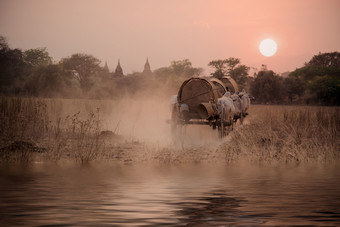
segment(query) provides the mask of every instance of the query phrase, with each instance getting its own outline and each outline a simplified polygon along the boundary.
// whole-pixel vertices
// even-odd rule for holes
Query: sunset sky
[[[5,36],[11,48],[20,48],[24,50],[32,48],[47,47],[48,51],[56,62],[75,53],[91,54],[103,62],[107,61],[111,71],[115,69],[119,58],[125,74],[142,70],[148,56],[152,70],[165,66],[169,66],[171,61],[176,60],[188,59],[192,62],[194,67],[201,67],[206,69],[205,74],[209,74],[208,61],[233,57],[240,58],[243,64],[260,69],[262,64],[278,73],[294,70],[310,60],[315,54],[326,52],[340,51],[340,1],[334,0],[256,0],[250,1],[240,0],[236,1],[222,0],[41,0],[0,0],[0,35]],[[276,41],[278,46],[277,53],[271,57],[263,57],[259,51],[259,43],[266,38],[270,38]]]

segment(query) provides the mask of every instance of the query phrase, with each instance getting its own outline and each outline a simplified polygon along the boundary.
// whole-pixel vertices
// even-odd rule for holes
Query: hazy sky
[[[242,63],[255,68],[261,68],[261,64],[266,64],[268,68],[278,72],[291,71],[301,66],[319,52],[340,51],[340,1],[336,0],[231,0],[76,0],[0,0],[0,35],[6,36],[11,48],[27,49],[41,47],[46,47],[54,60],[58,61],[75,53],[82,53],[91,54],[100,59],[103,63],[107,62],[111,70],[115,68],[119,58],[125,74],[135,71],[142,71],[147,57],[153,70],[163,66],[169,66],[171,61],[176,60],[188,59],[192,62],[194,67],[201,67],[207,69],[205,73],[209,73],[208,63],[212,60],[234,57],[240,58]],[[272,38],[278,43],[278,52],[272,57],[265,57],[260,54],[258,47],[261,41],[266,38]]]

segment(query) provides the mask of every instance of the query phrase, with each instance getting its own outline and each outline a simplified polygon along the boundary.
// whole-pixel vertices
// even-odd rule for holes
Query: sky
[[[266,65],[268,69],[281,73],[301,67],[315,55],[320,53],[340,51],[340,1],[334,0],[228,0],[24,0],[0,0],[0,35],[6,37],[11,48],[19,48],[23,50],[41,47],[46,47],[51,57],[57,62],[62,58],[78,53],[90,54],[101,60],[103,66],[106,60],[110,70],[114,70],[119,59],[125,74],[142,71],[148,57],[152,70],[170,65],[171,61],[189,59],[195,67],[205,68],[205,74],[209,74],[213,70],[207,66],[210,61],[232,57],[239,58],[241,63],[256,69],[260,69],[262,64]],[[259,50],[260,41],[267,38],[275,40],[278,46],[277,53],[271,57],[262,56]]]

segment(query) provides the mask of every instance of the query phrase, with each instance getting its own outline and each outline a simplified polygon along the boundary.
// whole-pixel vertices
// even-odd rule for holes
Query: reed
[[[49,131],[51,126],[47,112],[47,106],[45,102],[41,99],[25,98],[14,98],[0,97],[0,127],[1,135],[0,135],[2,139],[19,140],[36,139],[45,136]]]
[[[257,105],[252,107],[248,119],[249,123],[235,129],[230,135],[230,141],[222,145],[220,149],[225,153],[227,162],[232,162],[245,160],[252,162],[262,162],[266,163],[270,162],[297,163],[322,162],[332,162],[340,159],[339,139],[340,119],[339,107],[320,107],[286,106],[265,106]]]
[[[52,99],[26,98],[15,98],[1,97],[0,100],[0,146],[0,161],[8,163],[11,162],[32,162],[38,154],[44,153],[42,157],[49,160],[56,161],[66,158],[71,158],[82,163],[88,162],[96,159],[101,152],[105,144],[100,138],[100,130],[99,107],[91,111],[87,105],[88,113],[86,117],[80,116],[80,112],[63,117],[61,113],[55,116],[55,112],[63,106],[60,102]]]

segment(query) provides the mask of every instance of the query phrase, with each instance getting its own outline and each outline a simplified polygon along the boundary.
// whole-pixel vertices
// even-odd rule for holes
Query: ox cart
[[[217,79],[195,78],[191,78],[183,82],[177,95],[171,96],[170,106],[171,112],[171,119],[170,121],[173,132],[180,126],[193,124],[200,125],[208,125],[214,129],[218,129],[218,133],[221,138],[225,137],[239,118],[242,124],[243,119],[247,114],[247,110],[250,104],[249,97],[245,92],[239,93],[236,82],[229,77],[224,77],[223,79],[233,86],[234,94],[230,93],[223,82]]]

